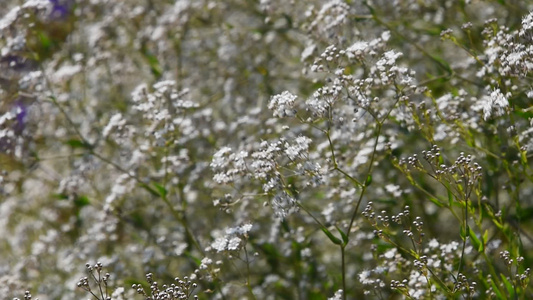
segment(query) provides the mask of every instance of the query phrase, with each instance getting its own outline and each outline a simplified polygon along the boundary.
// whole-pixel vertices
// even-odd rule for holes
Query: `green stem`
[[[256,297],[251,286],[250,281],[250,269],[248,252],[246,246],[243,246],[244,250],[246,259],[247,277],[246,281],[247,280],[246,284],[249,291],[253,299],[256,299]]]
[[[465,235],[464,235],[462,248],[460,261],[458,269],[456,278],[458,278],[463,266],[464,262],[464,257],[466,245],[466,241],[469,234],[468,219],[468,199],[465,199],[465,217],[464,221]]]
[[[378,122],[378,126],[372,154],[371,156],[370,163],[367,173],[367,178],[372,174],[374,162],[375,160],[377,150],[377,146],[382,127],[382,123]],[[368,186],[366,183],[365,185],[363,185],[361,193],[351,217],[349,225],[347,229],[346,235],[349,237],[351,230],[361,203],[364,195]]]
[[[341,264],[342,280],[342,284],[343,290],[342,294],[343,300],[346,300],[347,298],[346,280],[346,276],[345,257],[345,250],[346,244],[342,244],[344,245],[340,245],[341,253]]]

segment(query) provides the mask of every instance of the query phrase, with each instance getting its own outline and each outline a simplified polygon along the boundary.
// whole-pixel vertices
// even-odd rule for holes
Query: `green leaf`
[[[342,245],[343,244],[341,240],[333,235],[327,228],[323,227],[322,226],[322,230],[334,244],[338,245]]]
[[[428,199],[439,207],[444,207],[444,204],[439,201],[438,199],[431,197]]]
[[[65,194],[54,194],[53,196],[58,199],[60,200],[64,200],[68,199],[68,196]]]
[[[347,245],[348,241],[349,243],[349,238],[339,227],[335,226],[335,227],[340,234],[342,238],[343,244],[343,246]]]
[[[84,148],[90,150],[92,149],[92,146],[89,144],[84,142],[84,141],[77,139],[71,139],[67,141],[66,140],[66,144],[70,146],[72,148]]]
[[[184,255],[190,259],[199,266],[201,263],[201,259],[198,258],[194,256],[189,252],[185,252]]]
[[[153,188],[147,184],[145,183],[139,183],[139,186],[143,188],[147,191],[154,196],[159,197],[161,196],[161,194]]]
[[[461,226],[460,231],[460,235],[462,240],[466,239],[466,235],[467,233],[465,228],[463,227],[465,226]]]
[[[506,297],[504,298],[500,291],[498,286],[496,285],[495,280],[491,280],[490,283],[493,291],[496,295],[498,300],[499,299],[507,299]]]
[[[500,277],[501,277],[504,284],[507,290],[509,296],[511,296],[508,298],[515,298],[514,295],[514,290],[513,286],[506,277],[503,273],[500,273]]]
[[[88,197],[84,196],[79,196],[74,199],[74,204],[79,208],[86,206],[90,204]]]
[[[365,186],[369,186],[372,182],[372,176],[373,175],[369,174],[366,179],[365,184]]]
[[[517,218],[522,220],[531,219],[533,216],[533,207],[517,207],[517,211],[516,216]]]
[[[437,62],[438,62],[439,65],[447,71],[447,72],[452,73],[452,69],[447,61],[442,58],[442,57],[435,55],[430,55],[431,58]]]
[[[484,244],[480,241],[476,235],[472,230],[471,228],[467,228],[469,229],[469,235],[471,239],[471,241],[473,245],[479,252],[483,252],[484,250]]]
[[[51,47],[52,42],[46,33],[42,31],[39,31],[38,33],[38,37],[42,47],[44,48],[48,48]]]
[[[152,54],[146,49],[144,49],[143,53],[142,53],[149,65],[152,73],[156,78],[160,78],[162,74],[162,69],[160,64],[159,61],[156,56]]]
[[[531,118],[533,118],[533,110],[525,109],[514,109],[513,112],[516,115],[526,120],[528,120]]]
[[[159,195],[163,198],[165,198],[166,197],[168,192],[167,193],[167,189],[163,186],[157,183],[153,183],[153,184],[159,193]]]

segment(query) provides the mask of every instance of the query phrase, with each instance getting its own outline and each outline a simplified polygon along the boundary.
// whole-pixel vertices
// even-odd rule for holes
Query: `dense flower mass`
[[[464,1],[224,0],[128,0],[4,0],[0,8],[0,294],[7,299],[310,299],[531,299],[533,292],[530,282],[533,257],[533,107],[533,5],[528,1]]]

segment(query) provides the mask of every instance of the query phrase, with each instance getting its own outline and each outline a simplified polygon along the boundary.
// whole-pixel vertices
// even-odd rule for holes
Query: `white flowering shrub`
[[[529,284],[533,250],[533,3],[525,1],[312,0],[308,1],[188,0],[117,1],[109,0],[5,0],[0,8],[0,295],[6,299],[532,299],[533,289]]]

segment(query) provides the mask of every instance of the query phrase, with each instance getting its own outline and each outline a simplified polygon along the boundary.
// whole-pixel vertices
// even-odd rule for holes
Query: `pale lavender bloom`
[[[16,121],[13,127],[15,133],[20,134],[22,133],[25,127],[27,121],[28,107],[29,106],[25,105],[22,101],[17,101],[15,105],[15,111]]]

